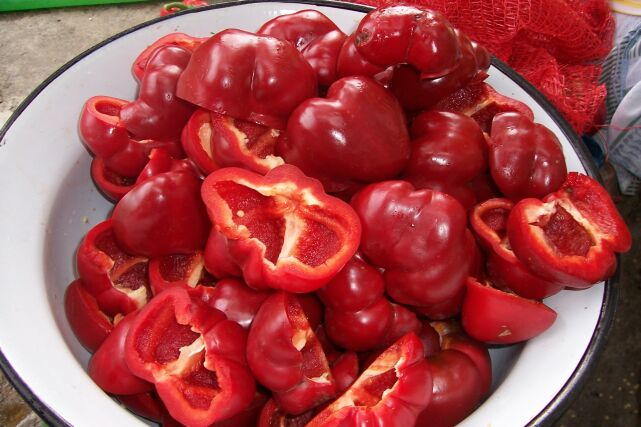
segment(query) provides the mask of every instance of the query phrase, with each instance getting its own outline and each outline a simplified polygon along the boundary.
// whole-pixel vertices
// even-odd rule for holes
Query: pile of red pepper
[[[609,277],[617,267],[615,253],[630,249],[630,234],[607,194],[593,178],[567,171],[561,145],[553,133],[535,121],[528,106],[499,94],[483,82],[490,61],[487,52],[454,28],[438,12],[398,5],[369,12],[349,36],[318,11],[308,10],[272,19],[254,33],[230,29],[203,39],[177,33],[160,38],[134,61],[133,73],[140,83],[139,97],[132,102],[99,95],[88,100],[80,117],[80,137],[94,157],[90,173],[99,189],[116,203],[112,216],[89,231],[77,251],[78,279],[69,285],[65,299],[66,316],[79,341],[93,353],[88,370],[95,383],[137,414],[166,425],[209,426],[366,426],[452,426],[467,416],[489,394],[492,378],[487,344],[510,344],[533,338],[553,324],[557,314],[540,300],[567,288],[585,289]]]

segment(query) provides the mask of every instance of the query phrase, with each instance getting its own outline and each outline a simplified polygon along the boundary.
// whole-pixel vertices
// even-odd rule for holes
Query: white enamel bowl
[[[77,132],[77,120],[84,101],[93,95],[107,95],[127,99],[135,98],[137,87],[130,73],[130,65],[139,52],[158,38],[168,33],[178,31],[201,37],[231,27],[252,31],[275,16],[307,8],[317,8],[331,18],[346,32],[352,31],[367,9],[361,6],[324,2],[309,4],[277,2],[236,2],[156,20],[131,29],[104,42],[74,59],[44,82],[18,109],[0,133],[0,284],[0,363],[7,376],[30,404],[50,425],[97,426],[137,426],[145,423],[121,407],[95,386],[84,370],[89,355],[77,342],[66,321],[63,308],[64,289],[75,277],[74,254],[80,240],[89,229],[105,218],[111,206],[95,189],[89,177],[90,157],[80,142]],[[609,282],[581,292],[563,292],[546,301],[558,314],[557,322],[547,332],[523,345],[491,350],[495,374],[493,394],[460,425],[502,427],[547,424],[564,408],[602,346],[604,333],[611,321],[615,288]],[[490,70],[489,82],[500,92],[525,102],[533,109],[537,121],[554,131],[562,142],[569,170],[586,171],[594,176],[595,170],[579,140],[562,119],[536,91],[505,66],[497,63]]]

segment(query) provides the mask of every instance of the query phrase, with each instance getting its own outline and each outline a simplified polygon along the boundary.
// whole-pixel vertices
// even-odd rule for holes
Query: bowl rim
[[[596,326],[589,343],[577,366],[566,382],[554,397],[525,427],[549,426],[568,408],[579,392],[595,366],[599,356],[606,344],[608,333],[613,324],[619,291],[620,268],[614,275],[605,281],[603,298]],[[57,78],[79,61],[112,42],[138,30],[172,18],[177,15],[258,3],[282,3],[303,4],[349,10],[366,13],[375,8],[367,5],[331,0],[224,0],[211,5],[182,11],[166,16],[157,17],[134,26],[109,37],[79,54],[67,62],[50,75],[32,91],[19,105],[0,129],[0,148],[5,144],[5,136],[14,122],[44,89]],[[568,140],[588,175],[603,184],[599,171],[587,147],[579,136],[551,102],[536,88],[508,65],[492,55],[492,65],[511,79],[543,107]],[[27,385],[13,368],[0,347],[0,368],[9,382],[30,406],[34,412],[50,426],[71,426],[68,422],[52,408],[40,400],[35,392]],[[620,255],[616,260],[620,264]]]

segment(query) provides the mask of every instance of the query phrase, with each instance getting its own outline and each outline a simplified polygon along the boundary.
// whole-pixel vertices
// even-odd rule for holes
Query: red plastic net
[[[600,61],[611,51],[615,24],[607,0],[409,0],[402,3],[424,6],[444,13],[454,26],[462,30],[471,38],[484,45],[496,56],[510,65],[547,96],[579,133],[588,132],[593,126],[599,109],[605,99],[606,89],[598,80],[601,72]],[[402,2],[392,0],[356,0],[361,3],[378,7]]]

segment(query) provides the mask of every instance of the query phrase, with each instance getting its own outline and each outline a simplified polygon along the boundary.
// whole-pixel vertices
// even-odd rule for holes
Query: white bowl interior
[[[0,349],[15,372],[42,404],[51,409],[63,420],[71,425],[118,426],[144,425],[142,421],[120,407],[94,384],[84,371],[89,355],[77,342],[66,321],[63,308],[64,289],[75,277],[74,254],[81,239],[89,229],[106,218],[112,206],[95,189],[89,177],[90,157],[80,142],[77,133],[78,116],[84,102],[91,96],[102,95],[133,99],[138,88],[130,72],[130,65],[139,52],[158,38],[168,33],[178,31],[201,37],[226,28],[238,28],[251,31],[275,16],[307,8],[317,8],[331,18],[347,33],[354,29],[363,13],[344,9],[288,3],[254,3],[208,10],[178,16],[143,27],[115,39],[83,57],[50,82],[14,120],[0,144],[0,259],[2,263],[0,270]],[[545,301],[560,314],[555,324],[547,332],[523,345],[492,350],[496,391],[461,426],[507,426],[525,425],[544,409],[568,380],[588,347],[598,321],[604,294],[603,285],[580,292],[565,291]],[[496,68],[491,68],[489,81],[499,92],[525,102],[534,110],[536,121],[544,124],[558,135],[563,144],[569,170],[585,171],[579,159],[558,125],[526,91]]]

